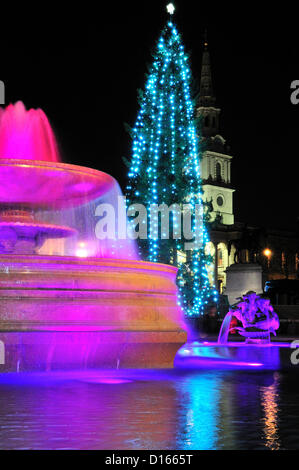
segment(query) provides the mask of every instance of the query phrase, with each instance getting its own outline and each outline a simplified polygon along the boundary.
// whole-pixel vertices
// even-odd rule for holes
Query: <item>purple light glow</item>
[[[272,370],[288,368],[293,367],[290,361],[291,347],[291,343],[286,343],[276,342],[265,344],[247,344],[243,342],[231,342],[224,344],[220,344],[216,342],[206,342],[202,343],[196,341],[187,343],[180,349],[176,355],[174,364],[176,368],[197,369],[208,368],[212,369],[257,368]]]
[[[25,159],[44,161],[56,162],[60,161],[58,149],[55,137],[45,113],[40,109],[35,110],[31,109],[27,111],[23,103],[19,101],[15,104],[10,104],[6,109],[0,108],[0,158],[17,159]]]
[[[47,118],[42,110],[27,110],[21,101],[4,109],[0,108],[0,204],[4,206],[0,211],[0,253],[9,254],[34,254],[66,256],[74,256],[80,258],[89,258],[93,257],[125,259],[139,259],[136,243],[128,237],[123,239],[114,239],[106,238],[100,241],[96,236],[96,225],[100,219],[94,215],[99,204],[109,204],[118,216],[118,200],[123,197],[118,183],[109,175],[93,169],[61,163],[54,134]],[[116,217],[115,225],[118,230],[122,219]],[[126,223],[126,212],[124,218]]]
[[[85,383],[98,384],[119,385],[118,384],[132,383],[132,380],[127,379],[123,378],[103,377],[97,377],[97,376],[93,378],[85,378],[79,379],[79,380]]]
[[[26,110],[24,104],[19,102],[0,111],[0,260],[5,269],[0,271],[0,286],[4,300],[0,306],[1,330],[0,339],[5,345],[5,371],[25,372],[35,370],[43,371],[77,369],[144,367],[170,367],[176,350],[186,341],[186,334],[180,326],[182,322],[181,310],[177,304],[176,267],[140,261],[136,244],[127,234],[126,213],[120,214],[118,202],[123,199],[118,183],[111,176],[96,170],[60,162],[54,135],[46,116],[41,110]],[[102,215],[97,209],[107,203],[115,217],[116,233],[126,233],[123,237],[99,237],[96,228]],[[105,384],[124,383],[123,379],[103,379]]]

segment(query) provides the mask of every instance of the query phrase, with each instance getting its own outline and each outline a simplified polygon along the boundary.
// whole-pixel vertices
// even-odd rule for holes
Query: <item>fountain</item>
[[[218,338],[218,342],[208,341],[192,341],[183,346],[176,355],[175,362],[175,366],[179,368],[203,368],[207,367],[216,368],[249,368],[278,369],[292,366],[290,348],[293,346],[289,343],[277,342],[271,344],[270,337],[271,333],[276,337],[276,332],[279,328],[279,320],[270,303],[269,299],[260,297],[254,292],[250,291],[240,299],[240,302],[233,306],[223,319]],[[229,341],[229,335],[232,331],[237,332],[246,341],[242,342],[237,340],[233,341]],[[241,326],[231,325],[233,316],[237,319]]]
[[[46,370],[91,367],[171,367],[176,350],[187,340],[183,329],[181,310],[177,304],[176,275],[177,269],[171,266],[141,261],[138,256],[134,241],[130,239],[110,239],[98,240],[95,234],[97,206],[108,203],[115,208],[121,194],[118,184],[111,176],[93,169],[61,163],[55,138],[47,118],[41,110],[26,110],[23,103],[19,102],[0,111],[0,288],[1,292],[0,315],[0,339],[5,345],[5,364],[0,370],[11,371]]]
[[[228,342],[228,336],[230,332],[230,326],[232,318],[235,317],[238,321],[242,323],[242,327],[238,327],[234,326],[233,329],[239,332],[240,335],[246,338],[246,344],[270,344],[270,333],[276,335],[276,331],[279,327],[279,320],[277,315],[270,304],[270,300],[259,296],[254,292],[250,292],[242,297],[242,300],[232,307],[223,320],[218,339],[218,343],[225,344]]]

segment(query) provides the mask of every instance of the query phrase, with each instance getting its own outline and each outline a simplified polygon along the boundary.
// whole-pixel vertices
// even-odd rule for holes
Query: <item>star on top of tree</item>
[[[166,8],[168,13],[171,15],[173,15],[175,10],[175,5],[174,7],[173,3],[169,3]]]

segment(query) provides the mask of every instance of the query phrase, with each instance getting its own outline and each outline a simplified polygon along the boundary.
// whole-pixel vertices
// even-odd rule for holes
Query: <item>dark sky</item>
[[[130,141],[122,123],[127,122],[133,125],[137,114],[137,89],[143,87],[146,65],[151,59],[150,53],[166,20],[165,1],[151,1],[98,3],[99,10],[88,8],[81,3],[78,11],[70,9],[67,19],[61,17],[59,11],[55,11],[50,24],[46,6],[38,19],[24,20],[17,26],[13,19],[9,25],[10,33],[2,28],[1,40],[0,77],[6,84],[6,103],[22,100],[27,107],[40,107],[46,112],[56,133],[64,161],[95,167],[112,174],[124,188],[127,172],[122,160],[122,156],[130,157]],[[233,157],[233,184],[236,189],[234,198],[236,219],[269,227],[294,228],[299,211],[297,206],[299,145],[298,140],[299,106],[290,103],[290,83],[299,78],[299,43],[297,17],[292,1],[277,6],[272,2],[268,10],[260,11],[261,2],[239,2],[237,8],[229,1],[220,8],[213,2],[203,2],[196,0],[176,0],[177,11],[175,18],[187,50],[191,55],[192,75],[199,80],[204,28],[208,28],[214,85],[218,105],[222,110],[222,133],[230,146]]]

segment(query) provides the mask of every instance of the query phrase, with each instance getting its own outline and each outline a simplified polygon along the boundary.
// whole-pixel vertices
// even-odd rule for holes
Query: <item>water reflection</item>
[[[264,427],[265,443],[268,448],[272,450],[278,450],[280,447],[280,443],[278,421],[278,417],[279,409],[278,405],[279,397],[279,373],[274,373],[274,380],[273,384],[267,387],[261,387],[261,403],[264,411],[264,415],[263,419]]]
[[[182,383],[178,384],[179,402],[178,413],[180,417],[177,438],[177,446],[182,449],[248,449],[254,449],[266,447],[273,449],[279,448],[279,432],[277,421],[279,411],[277,402],[278,392],[278,375],[271,372],[264,372],[259,374],[238,372],[214,372],[189,375]],[[265,437],[265,446],[261,441]]]
[[[219,428],[219,402],[221,391],[221,387],[222,377],[214,374],[209,374],[194,375],[187,377],[178,387],[178,392],[179,396],[178,403],[179,426],[178,426],[176,439],[178,447],[182,449],[203,449],[208,450],[217,448],[217,444]]]
[[[283,419],[280,396],[284,395],[284,413],[288,415],[290,405],[294,423],[298,422],[299,410],[298,404],[292,400],[297,392],[289,387],[296,387],[297,381],[288,381],[286,386],[284,377],[268,372],[254,373],[230,371],[204,371],[190,373],[173,371],[128,371],[83,373],[68,375],[47,374],[42,376],[15,374],[0,375],[0,449],[32,448],[37,449],[184,449],[188,450],[205,449],[253,449],[266,448],[273,449],[293,447],[291,436],[296,432],[291,428],[289,419]],[[284,437],[284,445],[280,444],[282,432]]]

